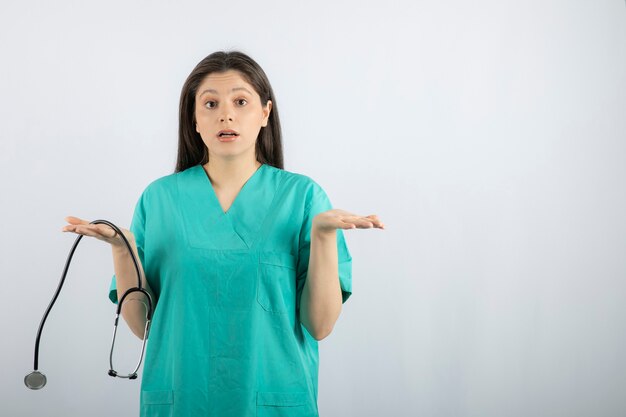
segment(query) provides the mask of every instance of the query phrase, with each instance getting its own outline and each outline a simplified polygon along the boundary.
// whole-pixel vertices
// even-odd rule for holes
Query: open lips
[[[238,132],[235,131],[230,129],[225,129],[227,130],[221,130],[218,134],[217,136],[220,137],[232,137],[239,136]]]

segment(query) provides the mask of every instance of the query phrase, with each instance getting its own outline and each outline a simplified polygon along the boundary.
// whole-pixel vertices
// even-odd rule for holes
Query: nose
[[[233,121],[232,112],[232,110],[230,106],[226,105],[221,107],[223,108],[221,115],[219,116],[220,122],[224,122],[227,118],[229,121]]]

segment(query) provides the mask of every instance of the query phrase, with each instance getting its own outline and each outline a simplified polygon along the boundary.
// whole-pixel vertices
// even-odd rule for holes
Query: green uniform
[[[318,417],[318,343],[299,321],[299,300],[307,275],[310,251],[311,225],[314,215],[333,208],[324,190],[307,176],[286,171],[264,164],[247,181],[226,213],[222,210],[209,178],[201,165],[157,179],[147,186],[137,202],[130,228],[135,237],[139,255],[147,279],[156,297],[156,306],[147,346],[142,378],[140,404],[141,416],[237,417],[262,416]],[[342,230],[337,229],[339,279],[344,303],[351,294],[351,259]],[[117,304],[116,282],[114,274],[109,294],[111,300]]]

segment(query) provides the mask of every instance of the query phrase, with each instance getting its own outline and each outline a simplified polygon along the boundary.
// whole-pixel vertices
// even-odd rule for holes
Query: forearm
[[[116,280],[118,300],[120,300],[125,292],[130,288],[137,287],[137,276],[135,267],[126,245],[121,246],[112,246],[112,250]],[[143,339],[146,322],[146,310],[148,303],[145,294],[138,292],[133,292],[126,297],[123,304],[121,314],[131,330],[138,338]],[[137,251],[135,241],[129,240],[139,267],[142,282],[142,286],[151,296],[153,303],[156,301],[150,288],[145,278],[143,269]]]
[[[301,296],[300,305],[300,320],[305,327],[316,340],[321,340],[331,332],[341,312],[342,306],[342,298],[338,272],[338,260],[336,231],[319,233],[313,231],[311,237],[310,256],[307,277]]]

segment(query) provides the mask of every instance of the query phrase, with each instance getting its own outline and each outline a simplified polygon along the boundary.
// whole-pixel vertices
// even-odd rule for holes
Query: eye
[[[216,107],[214,106],[210,106],[211,103],[216,103],[213,101],[208,101],[205,103],[205,107],[212,108]]]
[[[239,103],[243,101],[243,102],[247,103],[247,100],[245,99],[239,99],[235,101],[238,103]],[[246,104],[242,104],[240,105],[244,105]]]

